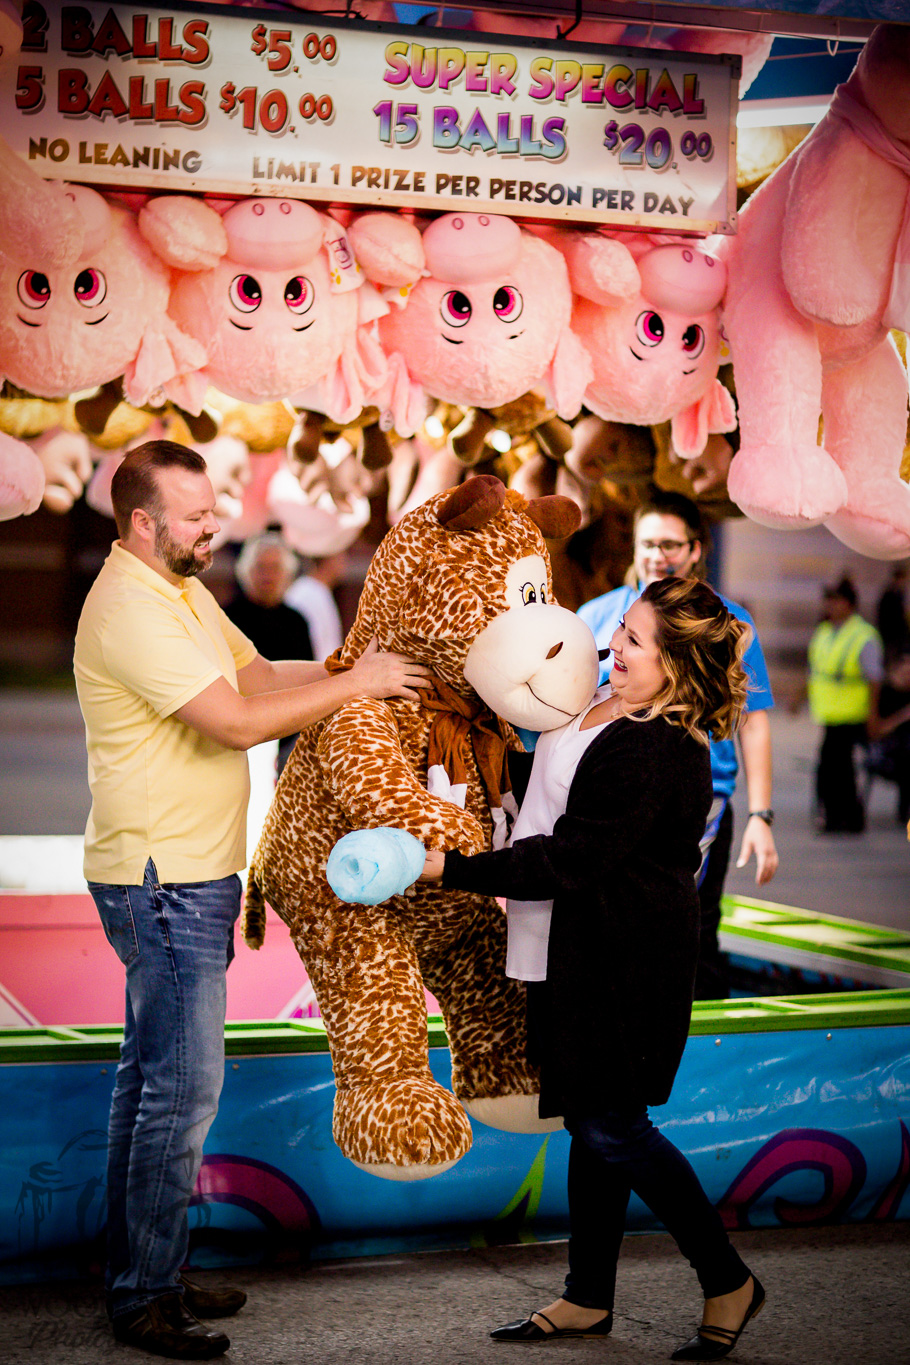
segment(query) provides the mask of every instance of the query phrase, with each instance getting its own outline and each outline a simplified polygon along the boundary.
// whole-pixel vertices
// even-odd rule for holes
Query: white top
[[[326,584],[307,575],[302,575],[290,586],[284,597],[285,603],[299,612],[306,619],[316,661],[322,662],[342,644],[344,637],[341,619],[333,594]]]
[[[582,730],[580,725],[590,710],[613,695],[612,687],[605,685],[598,689],[588,707],[565,726],[542,734],[537,742],[529,784],[511,835],[510,844],[533,835],[550,835],[558,818],[565,813],[569,788],[580,760],[588,747],[609,721]],[[507,900],[508,940],[506,976],[527,981],[546,980],[548,941],[553,902]]]

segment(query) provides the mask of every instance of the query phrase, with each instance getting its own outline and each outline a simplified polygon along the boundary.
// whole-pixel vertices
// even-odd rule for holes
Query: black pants
[[[865,812],[857,790],[854,762],[854,749],[867,743],[867,733],[864,724],[844,724],[825,727],[816,770],[816,794],[822,819],[822,827],[825,832],[861,832],[865,826]]]
[[[651,1122],[645,1109],[630,1109],[588,1118],[566,1118],[565,1125],[572,1136],[568,1181],[570,1220],[569,1269],[563,1298],[583,1307],[613,1309],[616,1273],[630,1194],[635,1192],[665,1226],[695,1270],[706,1299],[741,1289],[751,1274],[731,1244],[720,1216],[706,1195],[690,1163]]]
[[[720,821],[717,833],[706,854],[706,866],[699,890],[700,913],[699,928],[699,956],[696,972],[694,996],[695,1000],[724,999],[730,995],[728,963],[727,955],[720,950],[718,936],[721,913],[721,899],[731,854],[734,830],[732,804],[728,802]]]

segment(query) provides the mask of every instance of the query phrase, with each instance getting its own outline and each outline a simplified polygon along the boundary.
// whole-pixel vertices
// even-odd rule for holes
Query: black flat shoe
[[[175,1293],[158,1297],[136,1311],[115,1317],[112,1324],[114,1336],[117,1340],[154,1354],[174,1359],[210,1359],[226,1353],[231,1343],[225,1334],[206,1327],[185,1307],[180,1296]]]
[[[672,1353],[670,1359],[676,1361],[693,1361],[702,1362],[719,1360],[730,1354],[748,1322],[760,1312],[765,1303],[765,1293],[757,1277],[753,1276],[753,1293],[750,1305],[739,1328],[735,1330],[712,1325],[709,1329],[699,1328],[694,1336]],[[705,1335],[705,1330],[709,1330],[717,1337]]]
[[[523,1320],[517,1320],[492,1331],[489,1335],[493,1340],[511,1342],[544,1342],[558,1339],[604,1337],[608,1335],[612,1328],[612,1312],[608,1311],[603,1319],[586,1328],[559,1328],[543,1313],[538,1310],[535,1315],[545,1320],[553,1330],[549,1332],[542,1328],[529,1317]]]
[[[183,1300],[184,1306],[197,1318],[215,1319],[233,1316],[243,1307],[248,1298],[244,1291],[237,1289],[214,1290],[199,1285],[180,1275],[180,1281],[184,1289]]]

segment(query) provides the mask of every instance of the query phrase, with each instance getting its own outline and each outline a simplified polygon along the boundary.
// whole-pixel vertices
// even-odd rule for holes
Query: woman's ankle
[[[547,1319],[557,1328],[578,1327],[588,1327],[601,1320],[610,1313],[610,1309],[586,1307],[565,1299],[560,1298],[538,1312],[538,1316]],[[538,1323],[546,1330],[550,1330],[545,1320]]]

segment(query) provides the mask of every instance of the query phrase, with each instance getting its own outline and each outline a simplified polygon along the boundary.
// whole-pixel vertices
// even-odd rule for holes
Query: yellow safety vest
[[[814,633],[809,646],[809,702],[814,719],[822,725],[857,724],[865,722],[869,715],[871,694],[870,685],[862,672],[860,656],[865,645],[877,636],[877,631],[856,612],[838,627],[824,621]]]

